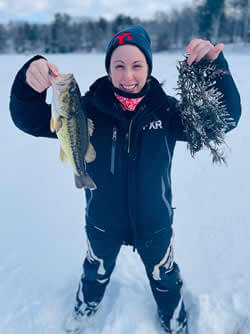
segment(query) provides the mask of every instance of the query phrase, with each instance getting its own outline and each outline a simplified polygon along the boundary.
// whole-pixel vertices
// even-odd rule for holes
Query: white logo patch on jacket
[[[158,121],[153,121],[143,127],[143,130],[147,130],[145,129],[152,130],[161,129],[163,128],[162,123],[162,121],[160,120],[156,120]]]

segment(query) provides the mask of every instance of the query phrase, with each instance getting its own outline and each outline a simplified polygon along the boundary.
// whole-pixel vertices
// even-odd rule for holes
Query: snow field
[[[75,293],[81,272],[81,266],[86,250],[84,230],[84,212],[85,200],[82,192],[74,188],[72,171],[69,165],[65,166],[59,162],[59,146],[56,140],[31,137],[19,131],[11,121],[8,109],[10,88],[16,72],[29,57],[24,55],[0,55],[2,84],[0,94],[2,102],[1,122],[2,126],[0,177],[1,190],[0,195],[1,222],[0,227],[0,334],[42,334],[63,333],[62,326],[66,316],[71,312]],[[250,252],[249,183],[250,158],[248,146],[250,141],[249,120],[249,53],[229,51],[225,53],[242,98],[243,114],[238,128],[227,135],[228,153],[228,166],[213,166],[208,152],[200,152],[195,159],[191,158],[184,143],[177,143],[172,171],[173,189],[175,212],[175,255],[185,283],[184,294],[190,314],[191,334],[250,334],[249,320],[250,298],[249,282],[250,278],[249,256]],[[156,318],[156,309],[142,264],[137,253],[133,253],[131,248],[122,248],[111,282],[99,311],[87,334],[155,334],[160,332]],[[98,76],[104,75],[104,55],[47,55],[48,60],[58,65],[61,72],[73,72],[83,93]],[[177,74],[176,61],[182,58],[181,53],[162,53],[154,55],[154,75],[160,80],[166,80],[164,87],[170,95],[175,95]]]

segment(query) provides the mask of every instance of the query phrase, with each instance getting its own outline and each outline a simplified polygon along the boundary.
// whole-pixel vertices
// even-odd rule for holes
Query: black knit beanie
[[[118,46],[128,44],[134,45],[138,47],[142,51],[145,56],[149,69],[149,76],[152,71],[152,54],[150,37],[143,27],[139,25],[135,25],[127,28],[121,31],[114,36],[109,43],[106,49],[106,54],[105,63],[106,71],[109,73],[110,62],[112,53]]]

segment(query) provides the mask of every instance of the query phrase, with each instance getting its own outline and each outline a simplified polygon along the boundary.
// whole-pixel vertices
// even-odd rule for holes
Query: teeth
[[[131,85],[129,86],[123,85],[124,88],[129,90],[133,89],[136,85]]]

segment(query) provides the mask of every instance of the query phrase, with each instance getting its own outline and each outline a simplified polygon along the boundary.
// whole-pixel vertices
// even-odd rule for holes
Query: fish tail
[[[96,185],[89,175],[88,175],[86,171],[84,174],[80,175],[75,175],[74,173],[75,182],[75,186],[80,189],[83,188],[93,190],[97,188]]]

